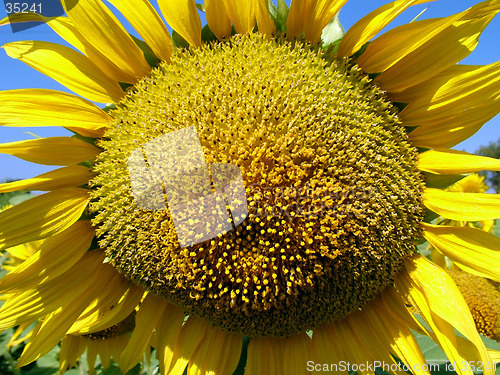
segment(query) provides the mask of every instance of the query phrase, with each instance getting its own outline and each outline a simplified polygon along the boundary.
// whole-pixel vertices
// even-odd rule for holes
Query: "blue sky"
[[[65,87],[18,61],[8,57],[3,50],[0,50],[0,90],[6,90],[20,88],[47,88],[64,91],[68,91]],[[479,2],[464,0],[439,0],[423,5],[418,5],[409,9],[387,28],[391,28],[410,21],[424,9],[430,7],[420,18],[429,18],[446,16],[461,11]],[[490,24],[481,37],[479,45],[473,53],[462,62],[466,64],[488,64],[500,60],[500,51],[498,44],[500,33],[500,16],[497,16]],[[42,166],[26,162],[11,156],[0,154],[0,181],[9,178],[13,179],[30,178],[55,168],[48,166]],[[13,41],[22,40],[41,40],[65,44],[48,26],[44,25],[14,33],[9,26],[0,26],[0,45]],[[0,127],[0,142],[8,142],[28,139],[32,139],[35,135],[41,137],[70,135],[71,133],[61,128],[52,127],[40,128],[20,128]],[[346,30],[360,18],[374,9],[388,2],[387,0],[350,0],[340,13],[340,20]],[[500,116],[496,116],[472,137],[454,148],[474,152],[480,146],[500,139]],[[0,18],[6,17],[6,13],[2,3],[0,3]],[[129,27],[131,33],[136,34],[133,30]]]

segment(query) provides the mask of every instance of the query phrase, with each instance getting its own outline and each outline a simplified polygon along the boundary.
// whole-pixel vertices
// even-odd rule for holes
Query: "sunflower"
[[[487,0],[450,17],[414,21],[372,39],[404,10],[422,0],[398,0],[381,7],[362,18],[340,39],[331,36],[337,14],[347,0],[292,0],[289,10],[281,0],[276,8],[268,1],[207,0],[204,5],[208,25],[202,26],[194,0],[158,0],[162,15],[173,30],[172,37],[154,7],[146,0],[110,0],[143,39],[132,38],[101,0],[62,1],[68,17],[48,18],[33,14],[15,15],[1,23],[43,20],[76,49],[41,41],[16,41],[3,46],[6,53],[60,82],[77,95],[42,89],[16,90],[0,92],[0,124],[11,126],[62,126],[76,133],[71,137],[55,137],[1,144],[0,151],[36,163],[65,166],[32,179],[0,185],[1,191],[32,188],[48,192],[0,213],[0,250],[45,238],[38,252],[0,280],[0,292],[9,297],[0,310],[0,330],[38,320],[17,365],[23,366],[45,354],[67,335],[89,335],[111,328],[135,312],[135,326],[117,362],[127,372],[154,346],[163,374],[231,374],[238,365],[248,374],[299,374],[314,370],[345,372],[338,364],[382,363],[391,373],[401,372],[400,361],[413,373],[429,373],[411,329],[428,335],[440,345],[459,373],[471,374],[471,361],[484,363],[484,372],[492,375],[498,354],[485,348],[461,293],[445,270],[418,253],[416,245],[424,239],[464,271],[499,281],[499,238],[475,228],[429,224],[437,216],[459,221],[491,220],[500,216],[500,199],[497,195],[446,191],[436,186],[439,176],[500,169],[500,161],[449,149],[469,137],[498,112],[500,63],[483,66],[458,65],[477,45],[479,35],[500,9],[500,0]],[[426,325],[410,313],[416,308]],[[92,102],[109,103],[104,109]],[[363,374],[374,371],[357,366]]]

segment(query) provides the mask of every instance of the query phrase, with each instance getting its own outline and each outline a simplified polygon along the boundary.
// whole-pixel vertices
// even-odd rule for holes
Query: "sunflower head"
[[[251,336],[264,335],[285,336],[324,325],[333,319],[340,319],[367,303],[384,289],[402,267],[403,259],[413,253],[420,234],[418,224],[422,218],[421,196],[423,181],[416,167],[416,151],[409,143],[396,109],[350,59],[341,59],[301,42],[292,43],[280,38],[269,40],[257,34],[249,34],[176,55],[169,64],[161,64],[123,100],[99,146],[105,150],[96,160],[92,208],[101,245],[114,266],[127,277],[158,295],[183,307],[188,313],[203,317],[223,329]],[[206,161],[209,165],[229,163],[242,170],[249,216],[233,230],[197,245],[180,248],[172,213],[176,204],[168,190],[181,189],[180,182],[161,174],[168,169],[167,150],[152,150],[151,144],[165,134],[195,125]],[[128,159],[141,144],[150,171],[159,175],[164,184],[163,210],[145,210],[135,204]],[[192,197],[194,203],[189,212],[193,230],[209,224],[200,218],[199,201]]]
[[[74,137],[57,137],[0,144],[1,151],[36,163],[65,166],[32,179],[0,185],[0,192],[26,188],[49,191],[0,214],[0,250],[44,239],[36,253],[0,280],[0,291],[8,300],[0,309],[0,330],[38,322],[18,364],[33,362],[63,339],[62,370],[74,363],[87,344],[91,364],[100,350],[108,361],[111,355],[126,371],[138,363],[151,345],[155,348],[163,373],[231,374],[243,351],[241,366],[250,374],[299,374],[310,357],[331,363],[330,355],[352,362],[401,359],[414,369],[425,360],[409,328],[424,332],[435,339],[454,363],[463,359],[462,353],[477,353],[483,363],[492,362],[454,281],[441,267],[418,254],[417,243],[426,238],[441,256],[472,272],[499,281],[498,260],[499,239],[476,228],[448,224],[491,220],[500,217],[500,199],[479,189],[482,181],[462,181],[458,191],[437,189],[433,183],[448,176],[489,169],[500,170],[499,161],[450,150],[498,112],[500,62],[481,67],[456,64],[475,48],[479,34],[500,9],[499,0],[487,0],[451,17],[412,21],[371,40],[406,8],[421,1],[397,0],[370,13],[344,34],[336,16],[346,1],[293,0],[289,8],[280,0],[276,10],[270,1],[206,0],[204,8],[207,24],[203,29],[194,0],[159,0],[159,9],[175,33],[172,37],[155,7],[147,1],[111,0],[143,40],[132,36],[100,0],[62,1],[67,17],[50,19],[30,13],[10,17],[10,22],[44,21],[77,49],[39,41],[11,42],[3,47],[7,53],[59,81],[80,96],[49,90],[15,90],[0,93],[0,125],[61,125],[76,133]],[[417,326],[407,307],[411,304],[421,313],[428,326]],[[466,337],[456,349],[453,327]],[[431,216],[445,219],[441,226],[428,223]],[[114,103],[104,109],[91,102]],[[271,359],[267,366],[260,356]]]

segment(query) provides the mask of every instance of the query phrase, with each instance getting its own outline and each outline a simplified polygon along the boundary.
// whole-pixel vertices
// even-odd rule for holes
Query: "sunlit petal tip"
[[[201,38],[201,29],[202,31],[201,21],[194,0],[159,0],[158,3],[164,18],[171,27],[192,46],[199,47],[202,45]]]

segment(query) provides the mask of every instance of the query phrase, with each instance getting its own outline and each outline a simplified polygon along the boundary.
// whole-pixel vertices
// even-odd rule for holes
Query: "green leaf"
[[[19,194],[14,196],[9,199],[8,203],[13,206],[14,206],[27,200],[34,197],[34,195],[28,192],[27,193]]]
[[[339,43],[342,38],[345,34],[345,32],[340,22],[338,12],[329,23],[323,28],[321,37],[323,42],[323,48],[327,48],[334,45]]]
[[[446,175],[441,175],[425,172],[423,172],[424,176],[425,176],[426,186],[432,188],[442,189],[446,188],[467,176],[466,174]]]
[[[184,48],[188,49],[189,47],[189,43],[178,33],[174,30],[172,32],[172,37],[174,45],[177,48]]]
[[[107,113],[113,110],[116,110],[117,108],[115,103],[106,103],[104,108],[101,109]]]
[[[215,41],[218,39],[209,27],[207,23],[202,29],[201,34],[202,41],[207,42]]]
[[[132,38],[136,44],[141,50],[142,51],[147,62],[151,67],[156,67],[161,60],[155,56],[155,55],[152,50],[147,43],[140,39],[130,34],[129,34]]]
[[[286,30],[286,25],[289,12],[289,10],[288,6],[285,1],[286,0],[277,0],[277,23],[278,21],[277,29],[280,31],[285,32]]]
[[[500,219],[496,219],[498,220],[495,220],[495,224],[492,232],[495,236],[500,237]],[[500,348],[498,349],[499,351],[500,349]]]
[[[203,3],[196,3],[196,6],[200,11],[205,12],[205,7]]]

